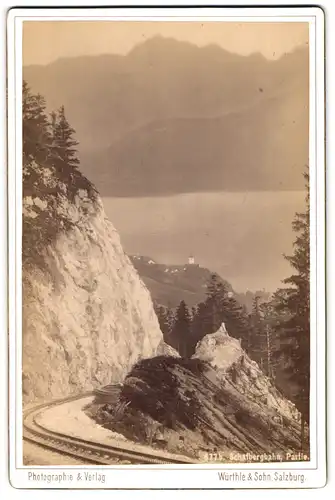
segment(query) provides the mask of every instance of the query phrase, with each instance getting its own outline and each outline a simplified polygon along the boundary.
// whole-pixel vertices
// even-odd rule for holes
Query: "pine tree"
[[[224,321],[226,325],[227,330],[233,337],[238,338],[241,342],[242,348],[248,352],[248,348],[250,341],[250,324],[247,313],[244,307],[232,296],[228,296],[226,301],[226,305],[224,317]]]
[[[252,333],[249,344],[249,349],[253,359],[260,365],[261,369],[264,369],[264,365],[266,357],[266,339],[265,326],[260,306],[260,297],[256,296],[253,300],[252,312],[250,317],[251,331]]]
[[[197,343],[206,335],[214,332],[218,330],[222,323],[225,323],[228,333],[234,337],[240,340],[244,349],[248,350],[248,341],[250,329],[250,324],[248,315],[245,307],[240,304],[233,295],[232,291],[228,290],[227,286],[217,274],[213,273],[207,285],[207,296],[205,301],[199,304],[193,315],[192,328],[192,351],[193,353]]]
[[[179,352],[182,357],[189,357],[189,347],[191,335],[191,318],[189,310],[184,300],[182,300],[179,305],[176,312],[175,321],[171,334],[171,338],[172,346]]]
[[[278,318],[274,309],[273,305],[271,301],[267,301],[260,304],[260,311],[262,315],[264,327],[264,333],[266,344],[266,365],[265,363],[266,370],[266,374],[271,378],[275,380],[275,365],[273,357],[273,352],[276,339],[275,325],[277,324]]]
[[[24,165],[34,160],[37,162],[42,163],[46,161],[50,154],[50,149],[51,139],[48,120],[46,112],[46,108],[45,99],[39,94],[33,94],[30,89],[26,81],[23,81],[22,96],[22,119],[23,161]]]
[[[297,386],[294,402],[301,413],[301,443],[304,447],[304,431],[305,423],[309,423],[310,364],[310,295],[309,276],[310,264],[309,241],[309,197],[308,188],[309,176],[305,173],[307,192],[305,213],[296,213],[292,225],[293,230],[297,234],[294,244],[293,256],[285,256],[295,271],[292,275],[284,280],[284,284],[291,285],[277,294],[277,309],[281,315],[281,320],[278,325],[281,342],[280,349],[278,354],[284,356],[288,362],[286,370],[293,384]]]
[[[192,320],[197,316],[198,312],[198,306],[196,305],[197,306],[193,306],[191,311],[192,319]]]
[[[169,334],[171,334],[173,328],[176,320],[175,310],[173,308],[167,307],[166,317],[167,325],[168,323]]]
[[[196,346],[199,341],[208,333],[214,333],[211,331],[212,325],[212,320],[208,306],[205,301],[201,303],[199,303],[193,315],[191,329],[192,333],[191,338],[191,344],[190,349],[193,355]]]
[[[228,293],[227,289],[225,285],[217,274],[213,273],[207,286],[207,298],[205,302],[207,308],[207,312],[206,325],[208,329],[207,333],[212,333],[218,330],[222,323],[227,320],[227,315]]]
[[[54,155],[56,155],[57,151],[56,136],[57,118],[57,114],[56,111],[52,111],[50,114],[50,120],[51,140],[51,147]]]
[[[27,82],[23,81],[22,92],[22,125],[23,157],[23,198],[30,196],[46,202],[46,209],[40,209],[36,217],[24,217],[22,232],[22,256],[25,267],[37,266],[46,273],[45,261],[41,258],[41,254],[60,232],[73,227],[73,222],[67,213],[61,213],[58,209],[58,194],[65,194],[71,200],[76,196],[79,190],[86,190],[87,196],[92,200],[96,200],[97,192],[93,185],[76,169],[71,167],[71,162],[74,167],[76,163],[74,152],[74,147],[77,143],[70,138],[74,130],[68,125],[67,129],[70,133],[67,143],[68,147],[67,153],[70,160],[70,165],[61,159],[56,142],[55,131],[59,125],[57,114],[51,114],[51,124],[46,113],[46,106],[44,98],[39,94],[34,94],[30,89]]]
[[[249,332],[249,324],[247,312],[235,298],[232,292],[228,290],[226,285],[222,281],[218,275],[213,274],[207,288],[207,298],[205,303],[207,310],[206,327],[211,329],[204,334],[213,332],[219,329],[220,325],[224,322],[230,335],[241,340],[243,348],[247,349]]]
[[[75,130],[70,125],[66,117],[64,105],[58,109],[58,113],[51,113],[51,121],[53,141],[53,146],[54,150],[61,162],[58,164],[62,170],[77,169],[80,162],[77,156],[77,149],[78,143],[74,138]]]
[[[172,317],[171,312],[168,308],[162,305],[155,303],[154,304],[154,308],[159,322],[160,328],[163,334],[164,339],[167,343],[168,342],[172,327],[171,322]]]

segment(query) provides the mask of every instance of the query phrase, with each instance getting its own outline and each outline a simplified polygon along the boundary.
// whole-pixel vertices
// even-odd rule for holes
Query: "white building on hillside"
[[[190,255],[188,259],[188,264],[190,265],[194,265],[195,263],[195,259],[193,255]]]

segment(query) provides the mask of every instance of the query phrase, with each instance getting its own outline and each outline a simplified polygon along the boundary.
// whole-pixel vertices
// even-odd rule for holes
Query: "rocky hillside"
[[[223,323],[217,332],[205,336],[198,344],[193,358],[200,359],[207,362],[216,371],[218,379],[225,385],[225,381],[228,375],[236,390],[245,395],[248,401],[257,402],[261,410],[266,412],[269,410],[272,415],[278,414],[285,419],[292,420],[297,420],[299,416],[295,406],[288,400],[275,388],[270,380],[259,367],[257,363],[249,358],[243,350],[239,341],[228,334]]]
[[[242,454],[258,454],[263,453],[280,455],[285,460],[286,453],[299,449],[299,415],[294,405],[283,397],[259,368],[243,351],[238,341],[229,336],[223,325],[218,332],[207,335],[199,344],[192,360],[162,356],[141,361],[135,365],[126,378],[121,392],[119,405],[104,405],[97,413],[95,418],[106,426],[120,432],[133,439],[176,452],[187,451],[192,456],[199,458],[220,450],[220,461],[232,461],[231,453],[236,452]]]
[[[130,258],[138,273],[150,292],[153,300],[157,303],[166,307],[171,308],[176,308],[183,299],[189,307],[194,306],[204,301],[206,296],[207,285],[213,273],[208,269],[195,264],[173,265],[169,265],[158,263],[149,257],[137,255],[131,255]],[[253,300],[257,294],[264,301],[268,300],[270,294],[264,291],[240,293],[236,293],[229,282],[221,278],[222,282],[226,285],[227,291],[232,292],[238,302],[246,307],[251,312]]]
[[[203,268],[197,265],[167,265],[158,263],[150,258],[135,255],[130,257],[131,261],[151,293],[153,299],[158,303],[167,307],[174,308],[178,306],[182,299],[190,306],[195,305],[204,300],[206,291],[206,286],[210,279],[211,273],[207,268]],[[229,290],[232,290],[231,284],[225,282]]]
[[[67,181],[63,183],[52,165],[26,161],[24,166],[23,205],[23,392],[25,401],[54,398],[86,390],[108,382],[122,380],[136,361],[162,351],[162,336],[149,294],[122,248],[118,234],[106,216],[99,196],[88,180],[75,170],[69,174]]]

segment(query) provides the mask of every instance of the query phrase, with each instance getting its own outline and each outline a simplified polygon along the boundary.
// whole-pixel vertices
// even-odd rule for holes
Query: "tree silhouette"
[[[294,248],[293,255],[285,257],[294,269],[294,273],[283,281],[287,286],[278,296],[277,309],[281,316],[281,320],[277,328],[281,339],[280,349],[276,352],[276,356],[284,356],[287,361],[286,372],[290,379],[297,387],[294,401],[302,416],[301,421],[301,443],[304,447],[304,434],[305,422],[309,423],[310,366],[310,290],[309,275],[310,271],[309,230],[309,175],[305,173],[307,193],[306,198],[306,210],[302,213],[296,213],[292,225],[293,229],[297,236],[294,242]]]
[[[182,357],[189,357],[189,347],[191,335],[191,316],[187,306],[184,300],[182,300],[179,305],[176,312],[175,321],[174,325],[171,332],[171,345],[179,352]]]
[[[53,147],[62,163],[63,169],[71,168],[76,170],[80,162],[77,156],[77,149],[78,143],[74,138],[75,130],[70,125],[66,117],[64,105],[58,109],[58,113],[51,113],[51,123],[52,131]]]
[[[40,162],[46,161],[49,156],[50,152],[51,137],[49,128],[49,124],[46,112],[46,108],[45,99],[39,94],[33,94],[30,89],[26,81],[23,81],[22,96],[22,134],[23,146],[23,162],[27,163],[33,160]]]

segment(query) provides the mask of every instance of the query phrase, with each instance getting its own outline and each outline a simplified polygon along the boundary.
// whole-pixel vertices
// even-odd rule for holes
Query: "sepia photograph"
[[[309,19],[215,19],[153,18],[125,19],[41,18],[36,11],[21,22],[21,66],[16,72],[16,93],[21,89],[16,145],[21,151],[14,161],[23,163],[16,173],[21,266],[21,327],[17,371],[21,417],[16,423],[21,449],[16,462],[29,469],[27,480],[31,487],[47,487],[49,482],[64,483],[84,467],[83,483],[106,486],[106,468],[117,466],[129,471],[139,466],[216,466],[218,489],[230,481],[249,481],[248,488],[272,482],[272,487],[305,487],[307,479],[301,470],[315,460],[315,382],[313,341],[322,350],[324,332],[321,327],[318,340],[314,322],[316,262],[316,171],[311,116],[315,40]],[[63,468],[50,479],[44,467]],[[249,471],[235,472],[240,466],[252,467]]]

